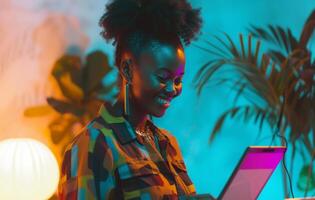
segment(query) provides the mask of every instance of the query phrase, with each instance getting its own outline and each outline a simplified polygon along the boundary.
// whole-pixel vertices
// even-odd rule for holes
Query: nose
[[[174,81],[170,80],[166,83],[165,90],[165,91],[167,95],[168,96],[172,98],[175,98],[173,97],[177,96],[177,92],[176,87]]]

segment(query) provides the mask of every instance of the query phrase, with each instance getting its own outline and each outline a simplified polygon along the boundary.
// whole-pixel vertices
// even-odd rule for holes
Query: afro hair
[[[185,0],[111,0],[106,6],[106,10],[104,14],[100,19],[99,24],[102,28],[101,34],[106,41],[113,41],[113,44],[116,44],[116,65],[119,64],[119,59],[122,49],[125,49],[128,45],[136,33],[141,35],[141,39],[139,39],[139,35],[137,41],[148,39],[169,40],[176,38],[180,41],[183,41],[186,46],[194,39],[195,39],[200,30],[202,22],[200,15],[200,9],[193,9],[190,3]]]

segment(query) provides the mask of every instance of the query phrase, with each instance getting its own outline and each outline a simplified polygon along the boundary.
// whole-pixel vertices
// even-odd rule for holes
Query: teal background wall
[[[204,52],[193,46],[189,46],[186,50],[187,59],[186,72],[184,80],[184,88],[182,96],[175,100],[173,105],[168,111],[165,117],[156,120],[160,125],[172,131],[177,137],[181,146],[190,175],[194,182],[199,193],[210,193],[217,197],[247,146],[252,145],[269,145],[271,140],[271,131],[267,125],[264,126],[260,138],[257,139],[258,127],[252,123],[244,123],[240,120],[228,120],[218,136],[210,145],[207,143],[211,129],[221,113],[232,106],[234,94],[227,86],[211,87],[205,89],[199,98],[195,96],[193,85],[193,77],[201,65],[211,58],[209,54]],[[202,40],[211,40],[210,34],[219,35],[221,31],[228,33],[233,38],[238,39],[239,32],[247,34],[246,28],[251,24],[258,26],[264,26],[272,24],[290,28],[295,36],[299,37],[303,24],[311,12],[315,7],[315,1],[309,0],[298,1],[288,0],[260,0],[256,1],[242,0],[213,0],[209,1],[191,0],[192,4],[196,7],[201,7],[204,24],[200,38],[196,43],[199,45],[205,44]],[[284,199],[282,177],[280,166],[278,167],[263,190],[259,198],[261,200]],[[299,172],[303,162],[301,157],[297,156],[294,161],[294,171],[292,175],[293,186],[296,198],[305,195],[297,189],[296,184]],[[285,160],[289,167],[291,150],[289,145],[288,153]],[[242,99],[239,103],[246,103],[246,100]],[[268,46],[263,44],[263,49]],[[279,139],[276,143],[280,144]]]
[[[291,28],[294,35],[298,37],[306,19],[315,6],[315,0],[190,0],[193,6],[201,8],[204,24],[199,39],[185,49],[187,61],[185,76],[183,82],[184,87],[182,95],[173,101],[171,106],[163,118],[154,118],[154,122],[159,126],[169,130],[177,137],[190,175],[196,187],[198,193],[210,193],[215,196],[219,194],[247,146],[252,145],[270,145],[271,133],[267,124],[263,128],[261,137],[257,139],[258,127],[252,123],[246,123],[236,120],[228,120],[212,144],[208,144],[209,135],[215,121],[224,111],[232,106],[234,94],[230,89],[224,86],[206,88],[198,98],[193,85],[193,78],[202,64],[214,57],[195,47],[194,44],[203,45],[205,40],[211,40],[210,34],[216,35],[223,31],[229,34],[233,38],[238,38],[239,33],[247,33],[246,29],[251,24],[261,26],[273,24]],[[23,125],[25,131],[18,134],[32,133],[32,137],[41,138],[42,133],[30,130],[26,121],[21,120],[20,115],[26,107],[45,103],[47,95],[53,95],[53,90],[48,86],[47,79],[53,63],[60,56],[72,45],[79,46],[78,52],[84,54],[100,49],[107,53],[113,63],[113,48],[111,44],[106,44],[99,34],[98,21],[102,14],[107,0],[95,0],[91,1],[81,0],[0,0],[0,32],[1,36],[0,55],[0,91],[7,89],[0,100],[0,140],[18,133]],[[279,166],[260,195],[259,200],[280,200],[284,198],[281,171]],[[296,186],[299,171],[304,160],[298,155],[294,161],[294,173],[291,175],[296,196],[303,196]],[[105,78],[107,82],[114,81],[117,72]],[[286,159],[288,165],[291,161],[289,155]],[[242,98],[239,103],[247,103]],[[13,100],[16,106],[12,109]],[[292,150],[289,145],[288,154]],[[12,126],[11,120],[16,122]]]

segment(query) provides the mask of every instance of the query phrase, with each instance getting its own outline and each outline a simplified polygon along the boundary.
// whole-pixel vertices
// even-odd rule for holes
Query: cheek
[[[159,93],[162,88],[161,84],[152,76],[135,76],[133,80],[133,94],[136,99],[141,102],[146,102],[153,98]]]

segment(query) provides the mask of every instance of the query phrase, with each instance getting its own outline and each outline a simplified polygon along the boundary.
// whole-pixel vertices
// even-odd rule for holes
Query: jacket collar
[[[118,139],[121,144],[126,144],[131,142],[135,140],[137,140],[140,142],[138,139],[134,129],[129,122],[129,121],[124,118],[124,116],[114,116],[114,115],[110,113],[109,108],[112,107],[111,103],[107,102],[105,102],[101,107],[99,113],[100,116],[105,122],[114,132]],[[159,128],[154,125],[152,121],[148,120],[147,122],[150,128],[154,134],[157,134],[158,138],[159,141],[165,139],[166,136],[165,136]]]

